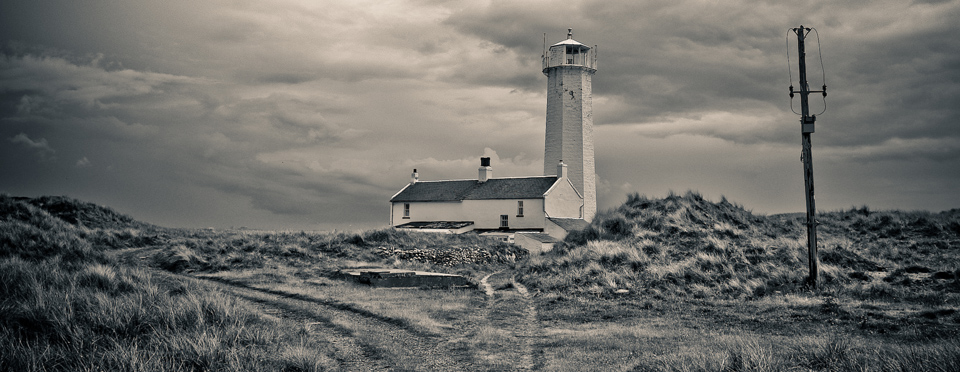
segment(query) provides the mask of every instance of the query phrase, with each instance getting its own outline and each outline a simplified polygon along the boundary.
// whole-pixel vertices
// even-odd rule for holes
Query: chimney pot
[[[411,175],[411,183],[415,183],[418,182],[419,176],[417,170],[418,169],[413,169],[413,173]]]
[[[490,165],[490,157],[481,157],[481,165],[478,171],[478,178],[479,182],[483,183],[492,178],[492,168]]]

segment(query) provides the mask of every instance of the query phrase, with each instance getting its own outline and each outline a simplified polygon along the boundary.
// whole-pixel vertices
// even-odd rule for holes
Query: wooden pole
[[[801,110],[802,150],[801,156],[804,170],[806,208],[806,221],[808,237],[808,253],[809,271],[808,284],[815,289],[818,284],[818,268],[816,207],[815,202],[811,135],[814,131],[814,124],[817,117],[809,115],[808,96],[811,92],[806,77],[805,52],[804,41],[806,33],[811,29],[801,26],[792,30],[798,35],[799,75]],[[794,92],[791,86],[791,94]]]

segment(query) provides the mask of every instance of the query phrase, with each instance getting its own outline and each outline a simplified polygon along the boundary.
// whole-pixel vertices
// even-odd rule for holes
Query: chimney
[[[565,165],[561,159],[557,167],[557,177],[560,178],[567,178],[567,171],[568,167],[566,164]]]
[[[490,157],[481,157],[481,165],[478,170],[479,176],[478,178],[481,183],[485,182],[492,177],[492,168],[490,165]]]
[[[415,183],[418,182],[419,176],[417,170],[418,169],[413,169],[413,173],[411,175],[411,183]]]

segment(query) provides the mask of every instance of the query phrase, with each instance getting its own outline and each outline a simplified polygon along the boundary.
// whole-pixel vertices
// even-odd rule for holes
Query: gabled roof
[[[504,199],[532,199],[543,198],[545,193],[555,184],[558,178],[554,176],[539,176],[537,177],[502,178],[494,178],[482,183],[476,180],[422,181],[410,184],[392,198],[390,202],[420,202],[443,201],[481,200]]]

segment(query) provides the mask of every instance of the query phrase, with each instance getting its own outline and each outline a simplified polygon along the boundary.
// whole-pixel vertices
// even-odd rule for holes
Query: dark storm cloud
[[[500,2],[488,7],[461,10],[446,21],[462,31],[515,50],[536,65],[542,52],[541,33],[548,32],[547,46],[563,39],[566,27],[574,28],[574,38],[592,45],[599,45],[599,71],[594,80],[595,94],[620,103],[615,111],[597,112],[597,124],[635,123],[661,120],[665,117],[721,109],[744,109],[769,100],[777,89],[769,84],[785,66],[781,53],[771,54],[765,51],[772,49],[782,52],[782,40],[770,36],[781,34],[785,27],[775,23],[759,24],[757,19],[771,19],[763,7],[743,9],[695,1],[682,2],[664,2],[622,3],[612,2],[580,3],[572,2],[559,6],[526,3]],[[534,91],[543,89],[542,79],[524,87]]]
[[[821,16],[827,24],[810,24],[826,35],[818,41],[812,33],[808,42],[809,80],[816,90],[822,84],[819,43],[824,43],[826,79],[829,84],[828,110],[820,121],[837,134],[824,139],[826,145],[841,146],[871,145],[899,146],[903,143],[886,141],[891,138],[917,139],[930,138],[960,140],[960,129],[954,124],[960,113],[960,53],[960,41],[950,20],[960,17],[956,3],[938,9],[924,4],[911,5],[898,2],[869,3],[877,8],[835,4],[809,4],[799,9],[775,2],[743,6],[726,2],[686,1],[568,3],[545,11],[541,4],[496,3],[486,8],[462,10],[446,21],[461,30],[528,55],[540,55],[535,34],[574,26],[576,38],[599,44],[600,69],[594,79],[596,107],[595,121],[598,125],[644,123],[652,126],[642,132],[659,137],[691,131],[740,143],[776,142],[790,143],[796,140],[777,128],[797,119],[789,116],[787,52],[792,55],[792,82],[796,86],[796,38],[786,30],[798,25],[785,14],[809,12],[811,20]],[[737,113],[735,121],[703,121],[703,117],[718,118],[717,112]],[[811,106],[817,112],[824,107],[819,97],[813,97]],[[542,89],[542,81],[527,87],[532,90]],[[951,156],[952,152],[940,152],[938,157]],[[904,16],[894,16],[883,11],[899,12]],[[555,42],[559,35],[554,35],[547,43]],[[795,109],[799,110],[799,100],[793,101]],[[735,125],[749,130],[730,129]]]
[[[875,144],[892,137],[905,138],[948,138],[960,142],[960,129],[954,124],[960,115],[960,73],[960,56],[954,50],[960,50],[960,42],[952,25],[947,22],[932,22],[915,26],[903,33],[877,39],[868,32],[858,34],[855,40],[842,40],[841,50],[849,50],[852,54],[839,54],[836,58],[840,74],[827,80],[836,82],[838,94],[828,96],[832,114],[837,116],[838,122],[848,124],[836,127],[840,135],[828,140],[831,144],[844,145]],[[948,19],[960,17],[960,12],[954,7],[941,16]],[[871,30],[878,33],[883,30]]]
[[[921,207],[956,204],[957,175],[935,170],[959,161],[960,43],[954,30],[960,11],[959,2],[887,0],[864,2],[595,1],[539,2],[485,1],[312,2],[295,0],[190,2],[14,1],[0,3],[0,140],[0,191],[24,194],[49,193],[67,194],[143,211],[144,218],[174,225],[238,225],[298,228],[385,224],[389,197],[407,182],[412,167],[420,169],[422,179],[473,178],[479,156],[493,156],[497,176],[541,174],[546,81],[540,64],[545,32],[547,45],[563,40],[569,27],[578,41],[598,46],[599,70],[594,78],[594,116],[602,208],[611,206],[632,190],[653,195],[692,188],[716,197],[722,194],[760,211],[802,210],[802,199],[783,197],[797,182],[798,118],[789,111],[787,55],[790,50],[793,82],[796,86],[796,39],[787,30],[800,24],[818,28],[829,90],[826,113],[818,117],[814,155],[823,174],[824,206]],[[819,48],[813,35],[807,45],[811,86],[821,86]],[[815,96],[811,106],[818,113],[823,103]],[[872,199],[852,202],[866,192]]]
[[[305,146],[330,145],[340,141],[345,131],[326,122],[316,103],[287,94],[271,94],[264,97],[242,98],[230,93],[226,84],[203,79],[128,70],[107,71],[94,64],[76,65],[57,57],[26,56],[3,58],[3,94],[22,94],[18,109],[2,118],[4,136],[27,151],[38,153],[45,159],[53,158],[52,142],[63,149],[74,166],[91,167],[100,164],[128,171],[132,166],[146,168],[165,177],[247,197],[255,207],[276,213],[302,215],[340,205],[340,196],[351,189],[351,179],[272,166],[257,159],[258,154]],[[53,172],[60,168],[54,166],[19,168],[16,164],[4,162],[4,172],[23,174]],[[27,133],[45,133],[49,138],[32,139]],[[211,91],[220,91],[215,100],[208,97]]]

